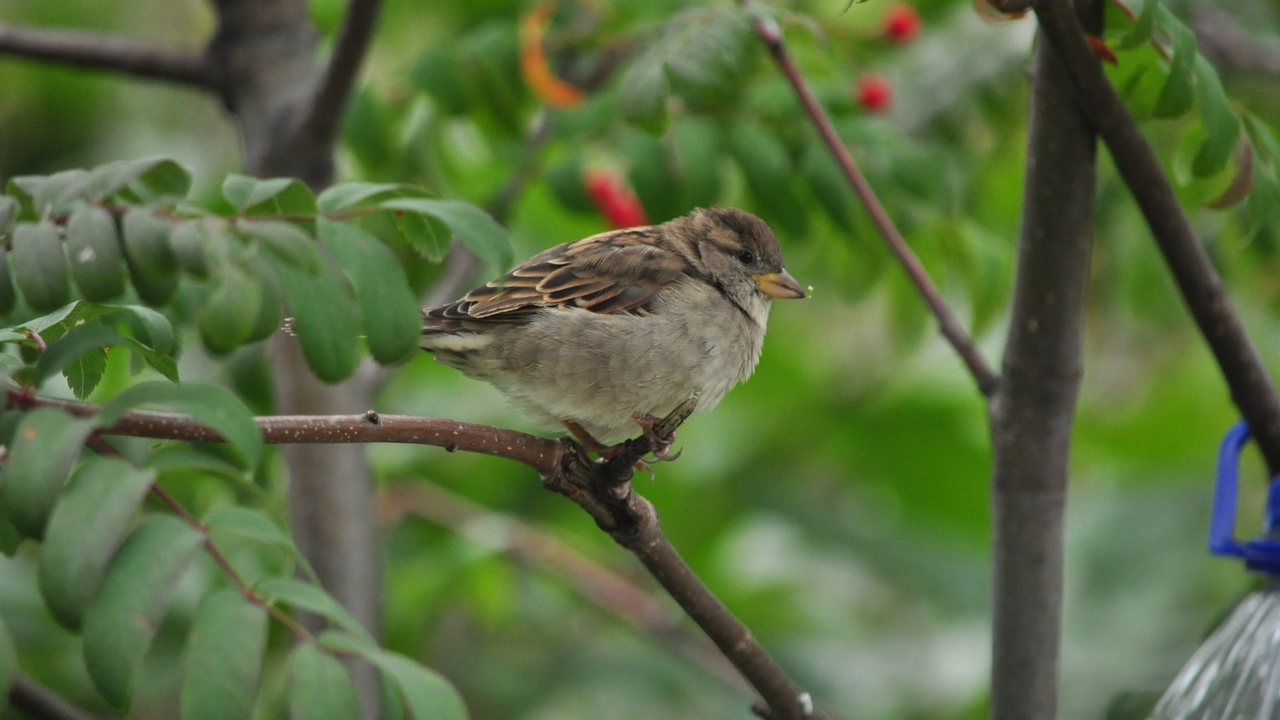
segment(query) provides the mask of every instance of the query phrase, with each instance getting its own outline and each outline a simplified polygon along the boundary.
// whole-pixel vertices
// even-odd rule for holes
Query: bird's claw
[[[659,437],[656,433],[654,427],[663,420],[648,414],[636,414],[631,417],[642,429],[644,435],[650,444],[651,452],[656,462],[662,462],[673,461],[679,458],[683,451],[683,447],[673,454],[669,452],[676,438],[674,431],[664,437]]]

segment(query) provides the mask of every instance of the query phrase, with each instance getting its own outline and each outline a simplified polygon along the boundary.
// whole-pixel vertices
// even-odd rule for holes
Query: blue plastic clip
[[[1280,477],[1274,478],[1269,485],[1263,524],[1264,535],[1242,544],[1233,537],[1237,492],[1238,455],[1250,436],[1247,424],[1241,419],[1226,433],[1219,448],[1208,548],[1211,553],[1244,558],[1247,568],[1274,575],[1280,575],[1280,537],[1273,537],[1275,531],[1280,530]]]

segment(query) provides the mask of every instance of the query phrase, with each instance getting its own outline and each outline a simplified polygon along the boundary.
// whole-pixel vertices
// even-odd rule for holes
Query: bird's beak
[[[795,279],[787,271],[783,270],[779,272],[759,274],[753,276],[759,290],[769,297],[777,299],[799,299],[807,297],[805,291]]]

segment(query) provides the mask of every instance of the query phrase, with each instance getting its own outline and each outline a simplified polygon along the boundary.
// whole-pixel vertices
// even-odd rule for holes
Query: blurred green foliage
[[[521,80],[517,26],[530,4],[508,0],[388,4],[346,123],[341,179],[421,184],[443,197],[489,205],[525,159],[531,129],[545,122],[548,137],[507,221],[520,256],[607,228],[572,182],[581,168],[604,167],[626,175],[654,223],[702,204],[741,205],[775,224],[792,274],[815,288],[811,301],[776,308],[757,375],[709,415],[698,415],[679,431],[685,455],[636,485],[658,507],[668,535],[694,568],[814,696],[840,717],[935,720],[983,717],[988,651],[987,481],[989,453],[984,404],[830,165],[760,44],[734,20],[714,22],[730,5],[676,1],[565,4],[553,15],[548,44],[552,69],[593,89],[580,107],[549,112]],[[1251,582],[1237,566],[1205,555],[1210,472],[1217,439],[1235,418],[1225,387],[1190,323],[1130,198],[1102,153],[1085,372],[1072,461],[1061,717],[1100,718],[1119,693],[1160,690],[1216,617]],[[778,11],[791,50],[905,236],[993,361],[999,359],[1019,221],[1031,20],[987,28],[964,2],[916,1],[924,28],[915,43],[899,47],[880,36],[885,1],[810,0]],[[594,607],[544,562],[510,556],[496,520],[443,525],[392,513],[385,515],[386,647],[422,660],[458,685],[474,718],[743,718],[747,696],[654,636]],[[0,73],[0,179],[160,153],[195,167],[197,192],[212,198],[235,162],[235,130],[213,100],[190,92],[4,59]],[[533,526],[650,589],[653,584],[574,506],[542,490],[530,471],[499,459],[388,445],[370,451],[384,485],[408,491],[430,482]],[[1280,368],[1280,290],[1274,213],[1204,209],[1210,190],[1187,181],[1180,191],[1266,362]],[[31,552],[0,562],[0,610],[26,672],[88,708],[105,709],[86,677],[76,639],[54,623],[36,593]],[[90,26],[196,49],[210,30],[208,11],[199,3],[65,1],[60,3],[0,3],[2,22]],[[419,355],[398,370],[377,409],[524,427],[495,392]],[[157,632],[130,718],[171,715],[182,684],[176,661],[204,590],[221,582],[212,567],[201,567],[176,588],[174,608]],[[233,489],[209,476],[161,475],[162,484],[198,514],[238,498],[281,511],[279,464],[269,457],[252,486]],[[259,349],[240,350],[219,365],[188,338],[183,375],[228,383],[257,411],[269,407]],[[1124,52],[1112,78],[1148,117],[1162,88],[1153,51],[1142,45]],[[1265,127],[1280,123],[1275,76],[1241,75],[1222,70],[1227,95]],[[1144,122],[1170,173],[1197,160],[1183,138],[1201,128],[1195,111],[1187,118]],[[889,78],[894,102],[885,114],[867,115],[853,101],[852,82],[867,70]],[[1252,536],[1261,501],[1260,464],[1251,459],[1239,533]],[[96,397],[108,398],[129,382],[128,362],[112,352]],[[1249,30],[1261,37],[1280,37],[1280,17],[1271,5],[1253,8]],[[244,567],[279,565],[279,558],[245,542],[229,552]],[[342,2],[316,0],[313,17],[328,36],[341,20]],[[283,713],[284,678],[267,679],[264,718]],[[673,35],[672,16],[700,21],[708,42]],[[429,287],[439,269],[421,263],[407,268],[415,291]],[[678,40],[711,58],[673,68]],[[288,638],[273,630],[267,653],[283,659]],[[1117,36],[1127,20],[1108,16]]]

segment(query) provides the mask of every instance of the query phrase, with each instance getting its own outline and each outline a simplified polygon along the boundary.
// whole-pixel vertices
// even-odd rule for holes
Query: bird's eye
[[[753,252],[744,249],[736,252],[734,256],[738,261],[744,265],[750,265],[755,262],[756,258]]]

